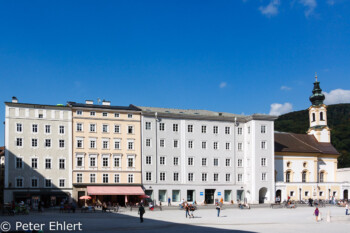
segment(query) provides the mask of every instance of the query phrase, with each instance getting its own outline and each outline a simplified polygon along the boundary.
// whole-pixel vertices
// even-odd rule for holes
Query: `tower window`
[[[312,113],[312,120],[313,122],[317,120],[316,119],[315,113]]]
[[[320,112],[320,120],[323,121],[324,121],[323,112]]]

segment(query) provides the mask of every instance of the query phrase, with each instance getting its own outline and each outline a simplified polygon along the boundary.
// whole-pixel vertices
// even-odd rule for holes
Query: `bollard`
[[[327,217],[327,222],[331,222],[330,210],[328,210]]]

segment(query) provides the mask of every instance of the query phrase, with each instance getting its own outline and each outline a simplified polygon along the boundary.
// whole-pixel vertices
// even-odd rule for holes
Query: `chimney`
[[[91,100],[86,100],[85,103],[88,104],[93,105],[93,101]]]
[[[12,103],[18,103],[18,99],[14,96],[12,98]]]
[[[103,100],[102,103],[102,105],[109,106],[111,105],[111,102],[106,100]]]

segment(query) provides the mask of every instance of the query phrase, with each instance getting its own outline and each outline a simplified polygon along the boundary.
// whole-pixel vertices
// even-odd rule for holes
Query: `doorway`
[[[195,201],[195,190],[187,190],[187,200],[188,202],[192,202]]]
[[[205,200],[206,204],[214,204],[214,199],[215,189],[205,189]]]
[[[344,200],[348,200],[348,190],[344,190],[343,195]]]
[[[259,191],[259,204],[263,204],[267,198],[267,188],[263,187],[265,188],[261,188]]]
[[[244,190],[237,190],[237,202],[244,202]]]
[[[276,193],[276,203],[280,203],[281,201],[281,190],[277,190]]]

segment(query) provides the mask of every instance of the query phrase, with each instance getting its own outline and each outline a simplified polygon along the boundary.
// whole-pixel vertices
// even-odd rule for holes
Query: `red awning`
[[[145,195],[145,194],[141,187],[139,186],[87,186],[87,189],[88,195]]]

